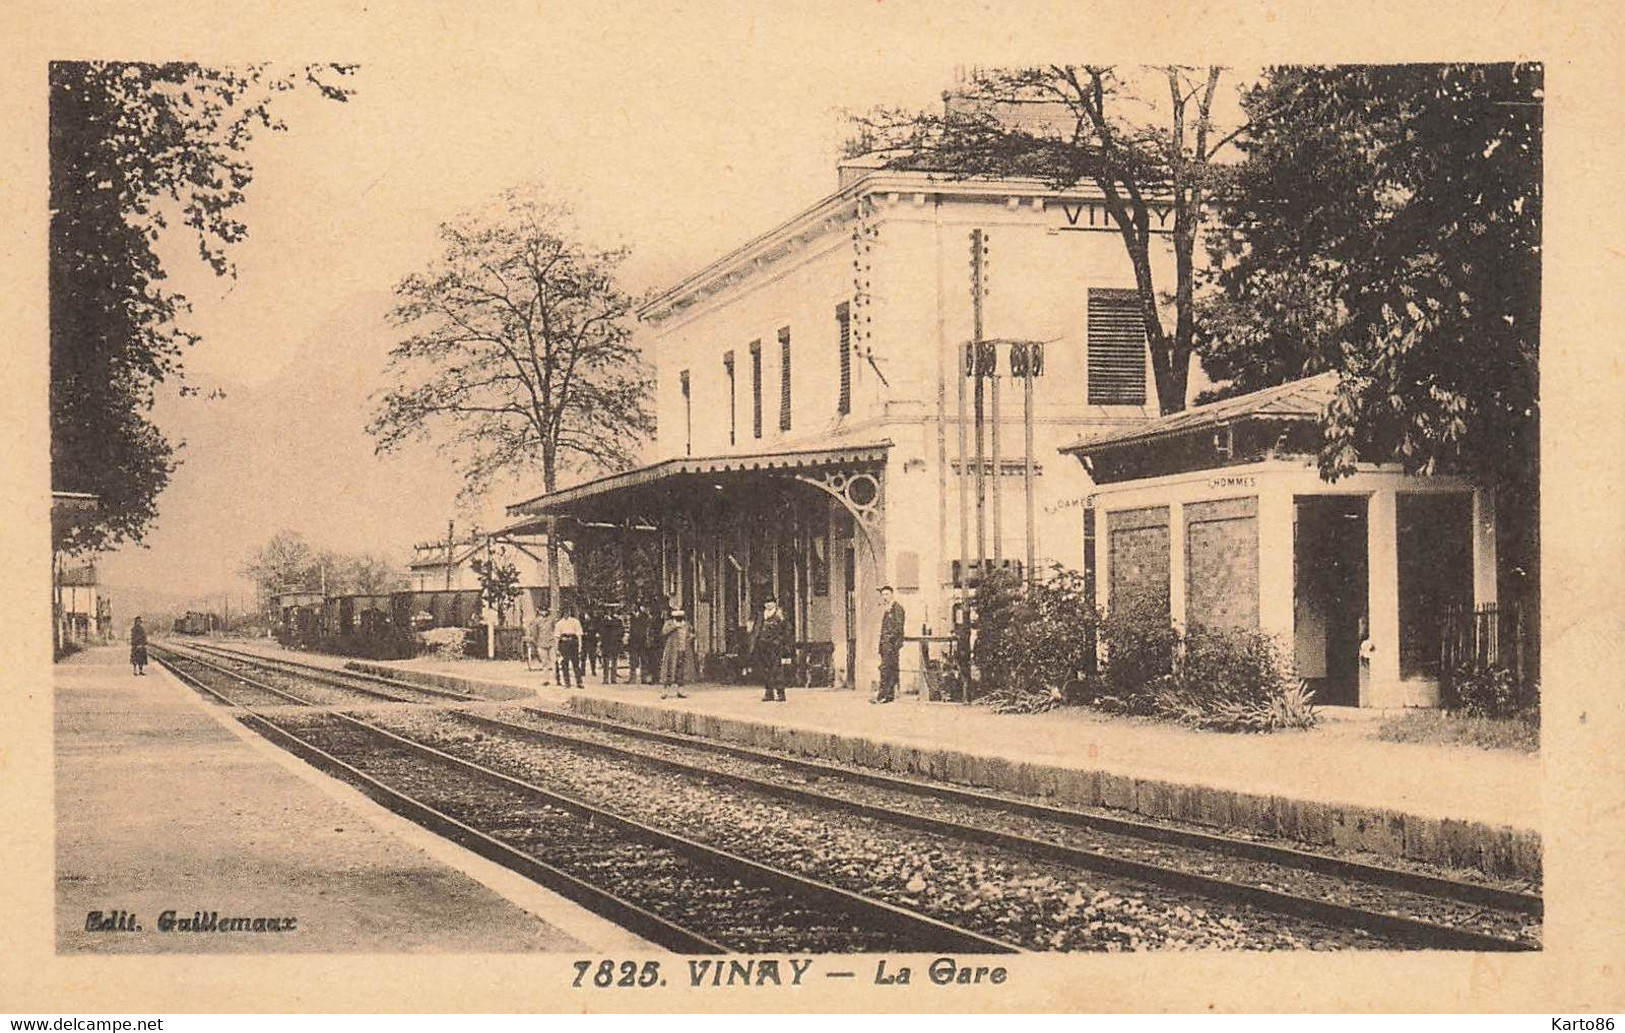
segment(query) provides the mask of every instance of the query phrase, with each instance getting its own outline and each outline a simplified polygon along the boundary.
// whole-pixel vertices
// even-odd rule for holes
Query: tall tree
[[[850,150],[880,152],[892,166],[945,172],[957,176],[1037,176],[1061,191],[1089,182],[1099,191],[1124,246],[1135,276],[1160,410],[1165,413],[1184,409],[1195,334],[1196,247],[1206,215],[1213,159],[1240,131],[1222,132],[1214,123],[1213,108],[1223,69],[1168,66],[1122,75],[1112,66],[1055,65],[976,72],[948,96],[943,113],[878,111],[857,120],[860,131]],[[1166,236],[1175,267],[1171,326],[1165,320],[1152,257],[1159,239]]]
[[[566,209],[541,200],[533,187],[506,193],[494,215],[470,215],[441,226],[442,256],[428,271],[406,277],[397,287],[392,321],[409,334],[392,350],[387,373],[391,379],[369,426],[382,453],[418,439],[435,438],[463,475],[465,496],[481,495],[497,474],[541,469],[544,491],[556,490],[560,472],[614,470],[630,466],[655,425],[647,403],[652,381],[631,340],[632,299],[615,282],[624,250],[594,250],[577,241]],[[554,613],[559,609],[556,535],[548,536]]]
[[[169,289],[154,246],[173,220],[195,237],[200,257],[220,276],[234,275],[228,248],[246,238],[248,228],[235,214],[254,175],[245,153],[256,131],[285,128],[272,113],[273,97],[304,82],[337,101],[350,95],[341,83],[354,66],[316,65],[279,76],[263,65],[215,69],[191,63],[75,62],[53,62],[49,69],[50,230],[49,253],[52,479],[57,490],[95,493],[101,501],[96,517],[71,530],[57,545],[68,553],[140,540],[156,513],[156,500],[176,465],[176,448],[148,418],[159,384],[182,379],[182,353],[199,339],[176,322],[188,308],[186,298]]]
[[[1240,162],[1217,195],[1219,229],[1210,236],[1215,293],[1202,307],[1201,357],[1208,371],[1244,391],[1330,368],[1340,372],[1340,390],[1329,416],[1321,470],[1331,478],[1350,471],[1357,459],[1398,461],[1414,472],[1468,470],[1503,487],[1531,484],[1538,455],[1538,368],[1541,261],[1542,69],[1536,64],[1274,68],[1243,100],[1253,120]]]
[[[282,592],[303,590],[314,552],[303,535],[296,531],[281,530],[251,555],[245,559],[239,569],[241,575],[254,583],[263,602]]]
[[[340,576],[344,584],[357,593],[372,595],[385,594],[396,589],[403,578],[401,568],[390,557],[375,553],[353,554],[345,558]]]

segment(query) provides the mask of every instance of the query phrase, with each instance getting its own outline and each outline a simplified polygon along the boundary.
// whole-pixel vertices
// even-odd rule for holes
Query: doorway
[[[1396,498],[1400,677],[1405,678],[1439,678],[1443,623],[1451,613],[1470,611],[1473,601],[1471,496],[1464,494],[1399,494]]]
[[[1299,676],[1308,682],[1320,704],[1355,706],[1359,704],[1359,646],[1368,626],[1368,499],[1364,496],[1303,496],[1295,499],[1294,544],[1294,653]]]

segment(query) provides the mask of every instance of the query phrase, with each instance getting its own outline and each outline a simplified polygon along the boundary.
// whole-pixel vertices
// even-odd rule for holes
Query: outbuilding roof
[[[1339,377],[1334,371],[1313,376],[1181,411],[1116,430],[1081,439],[1060,449],[1061,453],[1085,456],[1107,449],[1148,442],[1182,434],[1198,432],[1249,419],[1290,420],[1320,420],[1336,392]]]

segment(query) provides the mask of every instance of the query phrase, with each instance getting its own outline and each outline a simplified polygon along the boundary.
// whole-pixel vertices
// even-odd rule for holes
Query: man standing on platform
[[[543,674],[543,684],[552,685],[555,680],[554,647],[555,649],[554,622],[548,609],[540,607],[527,628],[533,662],[538,665]]]
[[[764,682],[764,701],[786,701],[785,686],[793,660],[793,644],[789,625],[772,597],[765,599],[762,621],[756,636],[754,662],[760,669]]]
[[[906,616],[904,608],[896,601],[893,587],[888,585],[881,588],[882,614],[879,641],[880,665],[880,685],[874,703],[889,703],[895,700],[900,680],[899,660],[905,632]]]
[[[583,635],[583,623],[567,608],[563,617],[556,622],[554,631],[559,657],[563,686],[570,687],[573,673],[575,689],[583,689],[583,657],[581,652]]]

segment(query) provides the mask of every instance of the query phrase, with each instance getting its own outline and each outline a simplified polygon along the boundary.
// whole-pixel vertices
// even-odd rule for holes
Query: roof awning
[[[633,510],[615,513],[616,522],[641,516],[633,503],[656,504],[661,493],[708,481],[719,487],[750,482],[764,474],[780,478],[831,467],[872,468],[884,465],[891,442],[886,440],[848,444],[836,443],[780,451],[675,458],[599,478],[507,506],[508,516],[522,518],[498,532],[508,534],[537,530],[541,526],[538,518],[568,516],[584,521],[611,517],[611,510]]]
[[[1304,421],[1321,419],[1336,391],[1339,376],[1334,372],[1328,372],[1148,420],[1116,430],[1084,438],[1060,449],[1062,453],[1086,457],[1104,451],[1217,428],[1244,420],[1271,420]]]

